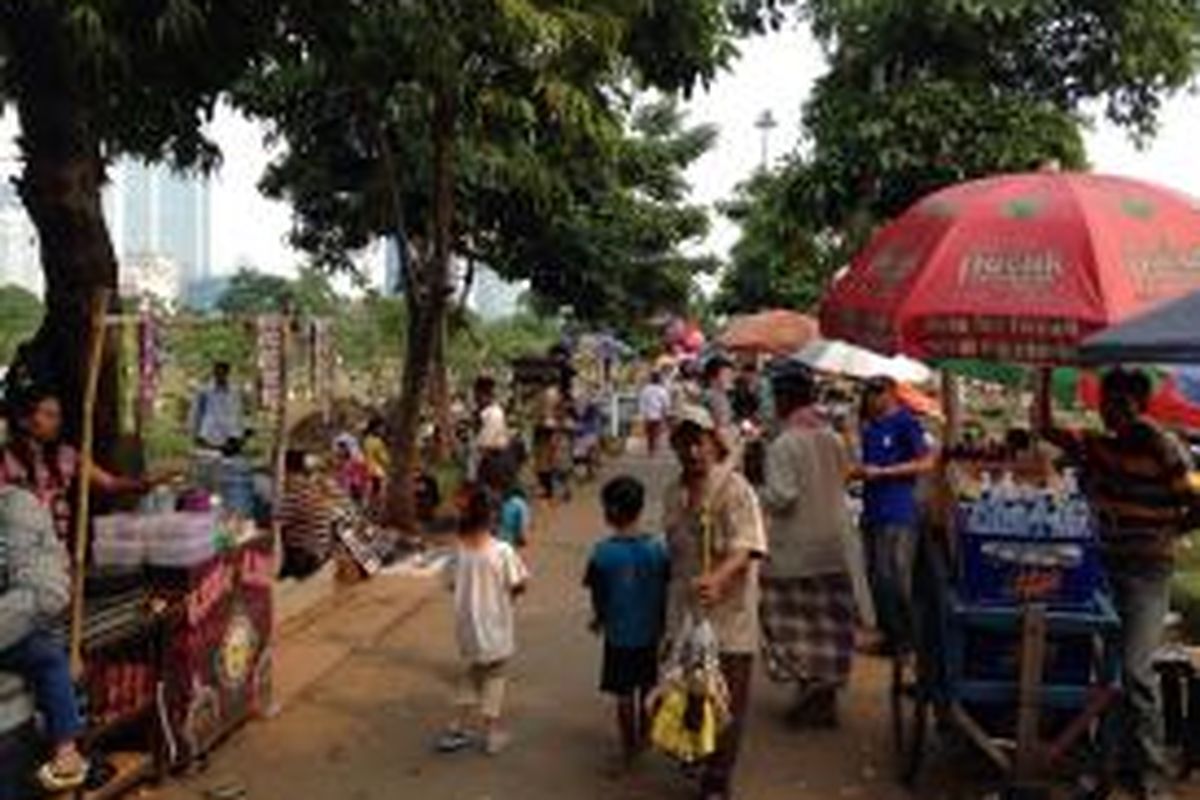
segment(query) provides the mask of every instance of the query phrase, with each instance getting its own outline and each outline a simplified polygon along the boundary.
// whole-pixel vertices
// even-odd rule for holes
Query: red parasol
[[[784,309],[776,309],[753,314],[735,317],[721,334],[717,342],[728,350],[766,353],[774,355],[790,355],[820,336],[819,326],[816,320],[807,315]]]
[[[1200,206],[1182,194],[1134,180],[1085,174],[1038,173],[998,177],[959,185],[928,196],[879,233],[832,288],[822,308],[821,326],[827,337],[845,339],[884,353],[900,352],[919,358],[984,358],[1046,365],[1074,361],[1076,345],[1085,337],[1150,306],[1200,288]]]

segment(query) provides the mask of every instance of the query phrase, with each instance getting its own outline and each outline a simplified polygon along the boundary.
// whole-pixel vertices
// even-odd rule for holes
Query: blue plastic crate
[[[959,538],[961,551],[960,592],[970,602],[1001,605],[1040,602],[1052,607],[1073,608],[1088,606],[1104,585],[1104,576],[1098,549],[1093,539],[1062,540],[1020,535],[965,532]],[[1048,556],[1056,552],[1063,553],[1065,563],[1052,564],[1039,563],[1041,554]],[[1071,548],[1071,557],[1065,557],[1066,548]]]
[[[1020,650],[1021,638],[1019,633],[984,630],[972,630],[965,634],[964,672],[967,679],[1018,682],[1020,673]],[[1092,681],[1094,645],[1093,637],[1086,634],[1047,635],[1043,667],[1043,685],[1082,686]]]

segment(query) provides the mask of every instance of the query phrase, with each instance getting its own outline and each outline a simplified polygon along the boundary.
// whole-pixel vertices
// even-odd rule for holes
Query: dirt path
[[[447,600],[424,578],[389,578],[408,600],[399,618],[375,627],[305,691],[288,701],[280,717],[255,724],[226,744],[207,771],[156,793],[165,800],[196,800],[216,786],[241,785],[248,800],[562,800],[676,799],[692,797],[692,785],[668,764],[650,763],[637,779],[618,783],[605,775],[613,749],[608,707],[596,691],[599,645],[586,630],[587,606],[579,581],[588,548],[602,531],[593,487],[580,491],[571,505],[542,511],[538,536],[529,557],[536,579],[520,611],[520,647],[510,705],[514,748],[497,759],[467,753],[449,757],[432,754],[429,744],[445,720],[456,664]],[[861,658],[843,709],[841,730],[825,733],[795,733],[780,720],[787,696],[760,676],[755,685],[755,698],[739,780],[739,796],[751,800],[897,799],[911,797],[892,782],[884,664]],[[337,609],[345,618],[323,621],[328,636],[340,640],[366,625],[362,618],[386,607],[388,590],[374,586],[372,605]],[[650,483],[655,501],[669,466],[641,460],[617,464]],[[927,788],[918,795],[925,798],[955,797],[949,791]],[[413,592],[422,592],[422,602],[412,602]],[[933,775],[928,787],[942,783]]]

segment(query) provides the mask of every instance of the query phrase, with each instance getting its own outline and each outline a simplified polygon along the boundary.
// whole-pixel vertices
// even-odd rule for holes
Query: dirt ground
[[[433,579],[412,577],[381,578],[357,588],[280,647],[278,689],[283,704],[278,716],[251,725],[224,744],[207,768],[152,792],[160,800],[190,800],[241,796],[249,800],[560,800],[684,800],[694,795],[694,785],[673,766],[652,757],[635,777],[618,780],[610,776],[615,746],[608,705],[597,692],[599,644],[587,631],[587,599],[579,584],[588,548],[602,532],[594,486],[579,491],[571,504],[539,510],[538,531],[529,556],[535,579],[519,610],[519,647],[508,709],[515,740],[510,750],[496,759],[473,753],[444,756],[433,753],[431,743],[446,719],[457,667],[448,602]],[[982,764],[961,755],[931,754],[934,764],[914,796],[896,785],[893,777],[885,663],[860,658],[843,704],[841,729],[828,732],[793,732],[782,720],[788,694],[759,676],[738,781],[738,796],[750,800],[799,800],[984,797],[993,778]],[[669,463],[638,459],[613,466],[636,474],[652,486],[650,523],[656,519],[657,495],[670,472]],[[971,789],[951,789],[945,771],[969,774]],[[1200,798],[1200,791],[1181,792],[1180,796]]]

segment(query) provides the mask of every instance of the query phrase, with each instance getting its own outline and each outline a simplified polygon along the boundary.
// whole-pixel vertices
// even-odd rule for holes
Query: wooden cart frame
[[[1094,745],[1096,763],[1107,776],[1113,735],[1111,713],[1120,694],[1120,621],[1106,593],[1097,593],[1089,606],[1077,609],[1057,608],[1037,603],[1015,606],[982,605],[964,601],[954,589],[934,547],[923,547],[924,579],[913,584],[926,589],[917,598],[915,648],[894,656],[890,697],[893,735],[900,781],[911,788],[917,783],[925,759],[932,719],[964,738],[997,768],[1012,798],[1046,797],[1054,771],[1083,743]],[[984,679],[971,675],[966,660],[969,636],[982,633],[1016,635],[1019,647],[1017,674],[1008,680]],[[1058,683],[1044,673],[1049,637],[1064,636],[1089,637],[1093,644],[1087,683]],[[997,736],[989,731],[974,709],[989,707],[1016,708],[1015,735]],[[1049,742],[1041,738],[1043,711],[1060,711],[1068,717]]]

